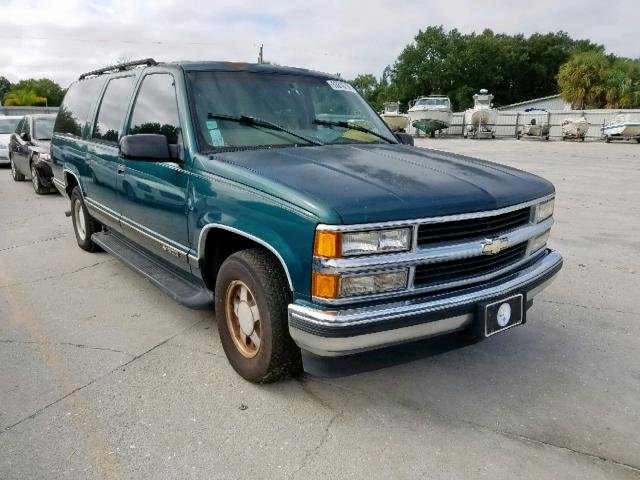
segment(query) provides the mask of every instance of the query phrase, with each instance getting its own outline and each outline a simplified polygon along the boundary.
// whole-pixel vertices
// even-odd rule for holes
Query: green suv
[[[88,72],[70,86],[56,120],[51,151],[55,186],[71,200],[70,210],[78,246],[88,251],[105,250],[130,265],[177,301],[191,308],[215,309],[221,341],[232,367],[248,381],[268,382],[296,372],[310,359],[342,356],[457,331],[475,341],[524,323],[533,298],[561,268],[562,256],[545,245],[553,222],[554,188],[548,181],[527,173],[485,161],[412,146],[410,136],[392,133],[372,108],[348,83],[331,75],[294,68],[226,62],[158,63],[150,59]]]

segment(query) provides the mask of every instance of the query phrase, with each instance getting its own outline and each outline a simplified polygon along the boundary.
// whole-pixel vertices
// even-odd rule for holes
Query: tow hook
[[[71,210],[70,209],[66,211],[65,212],[65,216],[67,217],[71,217]]]

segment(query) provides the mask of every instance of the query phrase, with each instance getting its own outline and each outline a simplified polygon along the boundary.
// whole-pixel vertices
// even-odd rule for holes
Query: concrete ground
[[[490,479],[621,479],[640,478],[640,306],[640,145],[499,140],[419,140],[420,145],[492,159],[546,176],[557,185],[556,222],[550,244],[564,253],[566,265],[557,279],[536,301],[527,324],[473,346],[431,354],[426,343],[424,356],[400,365],[341,378],[325,379],[306,376],[269,386],[253,386],[234,374],[223,354],[211,313],[191,311],[176,304],[137,274],[105,253],[89,254],[76,247],[70,220],[63,215],[68,201],[56,195],[36,196],[29,183],[13,183],[7,170],[0,171],[0,479],[345,478]]]

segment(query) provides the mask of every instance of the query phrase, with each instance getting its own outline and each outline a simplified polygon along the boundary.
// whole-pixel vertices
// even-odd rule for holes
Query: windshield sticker
[[[210,137],[212,146],[225,146],[224,140],[221,133],[215,120],[209,120],[205,123],[209,132]]]
[[[356,91],[353,87],[353,86],[346,82],[335,80],[327,80],[327,82],[332,89],[340,91],[345,91],[349,92],[356,93]]]

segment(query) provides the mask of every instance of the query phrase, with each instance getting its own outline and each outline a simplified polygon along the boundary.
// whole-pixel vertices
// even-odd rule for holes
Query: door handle
[[[125,166],[123,165],[118,165],[117,168],[117,174],[123,174],[125,171]]]

